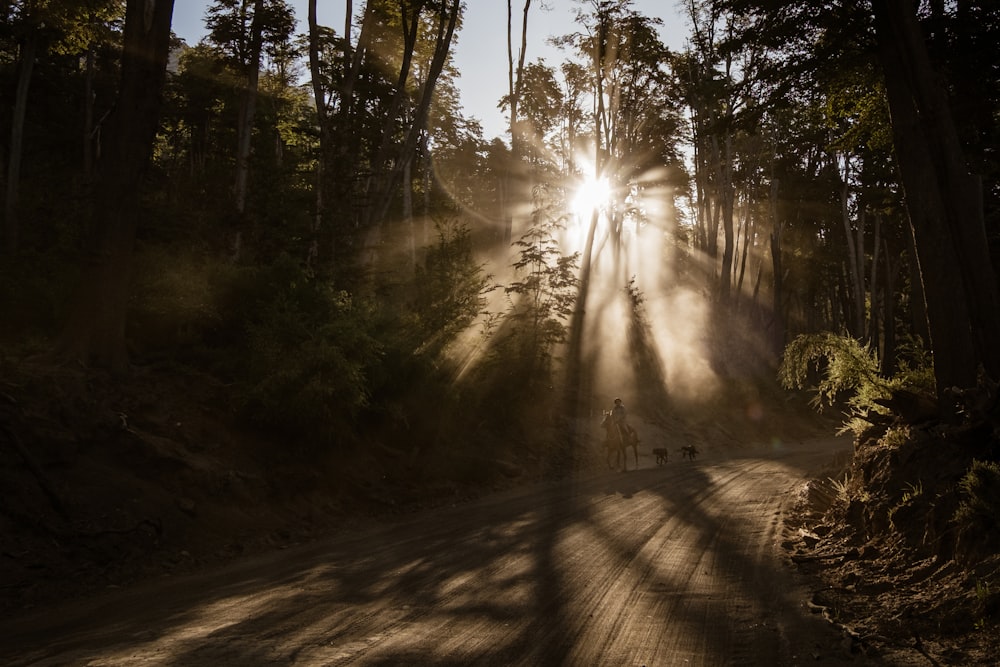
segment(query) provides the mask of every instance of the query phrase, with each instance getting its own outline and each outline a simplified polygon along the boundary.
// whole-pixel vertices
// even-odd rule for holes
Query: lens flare
[[[607,208],[610,199],[611,191],[608,178],[587,178],[577,189],[572,202],[573,211],[578,218],[587,219],[596,210],[600,211]]]

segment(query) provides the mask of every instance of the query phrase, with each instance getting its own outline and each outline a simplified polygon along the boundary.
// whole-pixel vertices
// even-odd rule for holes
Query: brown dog
[[[679,451],[682,453],[682,457],[690,460],[694,460],[699,453],[695,445],[687,445],[681,447]]]

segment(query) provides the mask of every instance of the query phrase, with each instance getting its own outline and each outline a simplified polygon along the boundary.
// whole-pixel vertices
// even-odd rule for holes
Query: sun
[[[586,178],[578,186],[572,201],[572,210],[579,219],[587,220],[595,211],[600,211],[607,208],[611,192],[610,184],[607,178]]]

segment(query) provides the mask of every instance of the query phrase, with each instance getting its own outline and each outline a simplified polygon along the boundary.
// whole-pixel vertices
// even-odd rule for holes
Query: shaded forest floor
[[[451,504],[555,474],[595,474],[607,470],[594,424],[583,424],[579,450],[552,460],[538,443],[557,439],[551,424],[534,431],[535,441],[511,440],[507,447],[466,448],[455,457],[438,455],[414,461],[410,443],[373,442],[364,452],[308,457],[291,443],[264,437],[240,425],[227,400],[227,388],[211,377],[190,370],[138,368],[123,382],[78,369],[33,363],[6,364],[0,379],[0,532],[4,537],[0,557],[0,614],[8,615],[66,598],[84,596],[147,579],[192,571],[252,554],[317,539],[341,529],[442,504]],[[977,664],[1000,651],[996,630],[1000,611],[1000,561],[995,552],[952,545],[948,554],[921,546],[927,522],[926,511],[892,512],[849,504],[844,471],[849,468],[881,489],[904,485],[904,479],[927,479],[942,461],[909,453],[906,461],[926,461],[927,470],[909,470],[894,458],[858,455],[804,487],[796,516],[787,519],[786,553],[816,580],[813,607],[843,629],[854,653],[889,664]],[[710,411],[701,415],[669,413],[655,425],[641,424],[643,465],[655,465],[650,448],[670,443],[671,461],[679,459],[679,444],[696,444],[703,456],[728,455],[751,443],[800,439],[837,428],[808,411],[803,397],[790,400],[776,391],[751,414],[744,410]],[[953,470],[965,469],[951,456]]]

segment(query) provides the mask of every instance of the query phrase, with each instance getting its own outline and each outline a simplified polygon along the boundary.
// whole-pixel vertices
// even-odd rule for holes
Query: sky
[[[453,50],[455,64],[461,74],[458,83],[464,115],[480,120],[486,138],[506,135],[505,115],[496,107],[507,88],[506,0],[468,0],[464,24]],[[547,0],[543,3],[535,0],[529,14],[526,63],[543,57],[549,65],[556,66],[566,58],[565,54],[546,43],[549,37],[568,34],[578,29],[574,21],[575,11],[581,5],[574,0]],[[687,33],[686,21],[676,8],[678,0],[633,0],[632,7],[639,13],[664,20],[660,32],[661,39],[670,49],[682,49]],[[209,0],[174,0],[173,32],[193,46],[205,35],[204,16]],[[317,0],[319,22],[341,33],[343,28],[344,3],[338,0]],[[307,0],[291,0],[302,32],[306,30]],[[513,26],[519,43],[520,19],[524,3],[515,0],[513,4],[515,15]],[[360,0],[354,0],[355,10],[364,3]],[[542,3],[550,9],[541,9]]]

